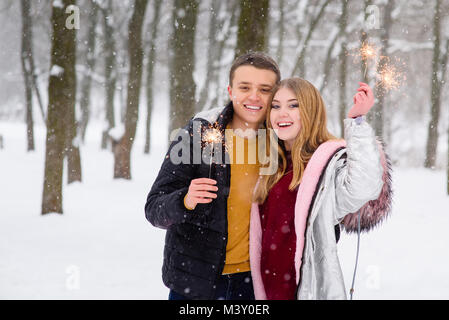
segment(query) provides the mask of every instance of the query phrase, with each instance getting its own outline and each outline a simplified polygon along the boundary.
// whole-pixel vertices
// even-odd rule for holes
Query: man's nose
[[[259,92],[257,89],[255,89],[251,91],[249,98],[252,100],[259,100],[260,97]]]

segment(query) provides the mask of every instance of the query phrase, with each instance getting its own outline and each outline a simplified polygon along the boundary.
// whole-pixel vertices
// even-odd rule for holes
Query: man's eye
[[[249,88],[245,86],[246,87],[239,87],[240,90],[244,91],[249,89]]]
[[[262,89],[260,90],[264,93],[271,93],[271,89]]]

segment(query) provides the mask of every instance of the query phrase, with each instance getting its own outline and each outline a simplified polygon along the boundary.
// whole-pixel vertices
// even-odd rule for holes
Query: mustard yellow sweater
[[[228,239],[226,251],[226,260],[223,274],[245,272],[250,270],[249,257],[249,235],[250,213],[252,198],[252,194],[259,175],[259,164],[257,158],[257,138],[243,138],[233,133],[233,130],[226,130],[226,143],[231,162],[231,172],[230,191],[227,203],[228,227]]]

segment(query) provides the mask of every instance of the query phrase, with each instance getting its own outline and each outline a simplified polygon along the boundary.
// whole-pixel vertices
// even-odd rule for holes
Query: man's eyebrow
[[[253,83],[246,81],[242,81],[237,83],[239,84],[237,85],[245,84],[250,85],[254,84]],[[274,85],[266,84],[260,84],[259,86],[263,87],[267,87],[272,88],[273,86]]]

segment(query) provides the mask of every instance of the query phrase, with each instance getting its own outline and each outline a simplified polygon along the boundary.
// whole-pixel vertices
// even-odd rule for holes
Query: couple
[[[201,112],[191,119],[183,131],[193,136],[196,122],[207,128],[213,125],[223,133],[223,153],[232,157],[243,144],[248,151],[258,138],[241,135],[251,129],[268,128],[267,143],[271,147],[267,163],[248,161],[249,155],[245,155],[244,160],[214,165],[209,179],[209,163],[194,164],[190,161],[174,164],[170,157],[170,150],[183,143],[192,161],[193,139],[184,139],[173,141],[147,199],[145,213],[147,220],[155,226],[167,230],[162,271],[164,284],[170,289],[169,300],[198,299],[250,300],[261,299],[347,299],[345,285],[337,254],[337,244],[341,225],[349,232],[370,230],[388,214],[391,198],[390,169],[381,145],[376,140],[373,130],[365,121],[364,116],[374,104],[373,92],[368,85],[361,82],[345,122],[345,140],[335,138],[327,131],[325,106],[318,90],[308,81],[298,78],[281,80],[280,72],[275,60],[262,53],[254,52],[237,57],[230,68],[228,89],[230,101],[227,106]],[[272,175],[259,175],[260,169],[276,162],[277,168]],[[269,136],[274,130],[277,140]]]

